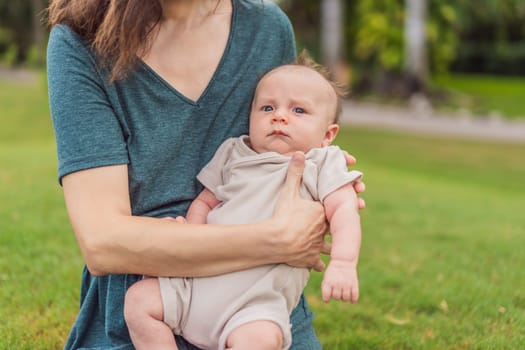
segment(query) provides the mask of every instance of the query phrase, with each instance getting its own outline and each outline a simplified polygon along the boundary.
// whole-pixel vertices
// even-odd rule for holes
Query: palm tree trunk
[[[32,44],[38,53],[38,63],[43,63],[44,59],[44,50],[45,32],[46,32],[44,23],[43,22],[43,11],[45,7],[44,1],[40,0],[31,0],[32,30]]]
[[[340,0],[322,0],[321,7],[321,40],[322,58],[323,62],[330,70],[336,79],[345,83],[349,80],[347,67],[343,59],[342,49],[343,45],[343,2]]]
[[[421,91],[425,87],[428,76],[428,66],[425,29],[426,15],[427,0],[406,0],[405,5],[406,9],[405,26],[405,69],[408,79],[412,82],[414,90]]]

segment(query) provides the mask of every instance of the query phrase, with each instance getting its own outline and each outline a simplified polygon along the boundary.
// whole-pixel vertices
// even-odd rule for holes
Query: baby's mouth
[[[288,134],[281,130],[277,129],[275,130],[274,130],[268,135],[272,136],[274,135],[281,136],[288,136]]]

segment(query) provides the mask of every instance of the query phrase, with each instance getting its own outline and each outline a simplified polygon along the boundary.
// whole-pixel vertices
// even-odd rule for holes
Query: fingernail
[[[303,153],[299,152],[294,152],[291,158],[292,161],[301,161],[303,157]]]

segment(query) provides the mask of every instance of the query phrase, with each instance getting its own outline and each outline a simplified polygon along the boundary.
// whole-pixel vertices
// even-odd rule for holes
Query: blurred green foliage
[[[432,73],[443,74],[450,70],[483,73],[525,75],[525,0],[481,0],[477,1],[463,0],[427,0],[427,15],[426,32],[428,47],[429,67]],[[364,75],[379,72],[402,72],[403,62],[405,0],[342,0],[345,10],[345,44],[344,53],[346,58],[357,71]],[[305,46],[319,58],[320,0],[281,0],[281,5],[290,17],[295,28],[299,47]]]
[[[480,72],[496,74],[517,75],[525,75],[525,24],[525,2],[521,0],[488,0],[478,1],[460,0],[455,4],[460,20],[457,24],[461,49],[451,67],[454,71],[469,72]]]
[[[481,0],[477,1],[463,0],[427,0],[428,14],[426,29],[428,44],[430,71],[441,74],[450,70],[466,72],[525,75],[525,0]],[[367,74],[379,71],[400,72],[404,66],[403,49],[404,41],[403,32],[405,9],[405,0],[341,0],[345,9],[345,56],[358,71]],[[10,65],[25,63],[32,65],[42,64],[46,29],[42,20],[48,0],[0,0],[0,62]],[[320,0],[282,0],[278,2],[291,18],[295,28],[299,47],[306,47],[319,58]]]
[[[12,66],[22,63],[28,62],[32,65],[42,65],[44,54],[44,46],[45,35],[47,31],[43,22],[43,11],[47,5],[48,0],[19,0],[15,1],[7,0],[0,0],[0,62],[5,65]]]
[[[347,51],[352,59],[359,63],[365,62],[370,67],[378,67],[387,70],[396,70],[401,69],[403,57],[403,25],[404,19],[403,6],[399,6],[398,1],[388,0],[363,0],[355,3],[353,10],[355,19],[347,27],[347,31],[352,40],[347,42]]]

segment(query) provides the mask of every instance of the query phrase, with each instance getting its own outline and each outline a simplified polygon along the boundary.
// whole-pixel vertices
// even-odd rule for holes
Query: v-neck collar
[[[139,59],[140,66],[179,98],[187,104],[195,106],[199,106],[206,97],[208,93],[212,88],[228,58],[228,57],[237,25],[236,26],[237,16],[237,0],[231,0],[232,6],[232,12],[229,35],[227,41],[226,46],[217,67],[214,72],[206,87],[198,98],[198,99],[194,101],[179,91],[171,84],[146,63],[141,59]]]

